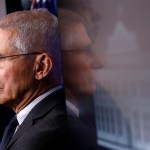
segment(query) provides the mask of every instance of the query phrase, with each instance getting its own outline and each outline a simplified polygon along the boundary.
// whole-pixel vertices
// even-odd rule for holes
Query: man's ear
[[[48,75],[49,71],[52,69],[53,65],[52,60],[48,55],[47,53],[43,53],[39,55],[38,54],[35,60],[35,78],[38,80],[40,80]]]

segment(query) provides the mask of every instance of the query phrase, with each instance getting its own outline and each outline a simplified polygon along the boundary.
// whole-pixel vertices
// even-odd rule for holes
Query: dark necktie
[[[18,122],[16,116],[16,114],[10,121],[4,132],[2,140],[0,146],[0,150],[5,150],[5,149],[12,137],[15,131],[18,124]]]

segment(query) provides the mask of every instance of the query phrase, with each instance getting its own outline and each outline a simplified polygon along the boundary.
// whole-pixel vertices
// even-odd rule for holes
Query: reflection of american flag
[[[56,17],[57,15],[57,7],[56,0],[32,0],[32,4],[31,9],[38,8],[45,8],[49,10],[47,11],[49,11],[55,15]]]

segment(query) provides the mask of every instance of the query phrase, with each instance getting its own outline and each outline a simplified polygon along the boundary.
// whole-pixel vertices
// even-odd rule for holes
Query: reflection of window
[[[125,78],[121,79],[117,78],[112,81],[108,79],[106,81],[104,78],[102,83],[103,87],[98,87],[98,91],[95,95],[95,99],[94,100],[96,108],[96,117],[97,131],[98,141],[99,145],[102,145],[109,148],[117,150],[122,150],[126,149],[133,150],[137,149],[142,150],[149,150],[150,144],[150,108],[149,110],[150,103],[149,99],[150,95],[150,81],[143,78],[138,78],[138,80],[135,78]]]

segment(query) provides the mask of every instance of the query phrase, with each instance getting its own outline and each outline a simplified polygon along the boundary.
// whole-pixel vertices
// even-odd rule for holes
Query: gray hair
[[[60,74],[61,66],[60,49],[59,34],[58,25],[58,21],[57,17],[56,17],[50,13],[45,9],[33,9],[35,10],[27,11],[20,11],[12,13],[0,19],[0,28],[4,30],[10,31],[11,35],[10,39],[9,40],[9,44],[11,48],[16,50],[20,53],[42,52],[45,52],[49,54],[53,62],[54,68],[53,68],[55,71],[54,76],[58,76]]]
[[[85,41],[86,43],[87,38],[89,38],[85,27],[84,20],[76,13],[70,10],[64,9],[59,8],[58,10],[59,26],[60,32],[61,46],[62,50],[77,50],[81,50],[85,49],[83,47]]]

